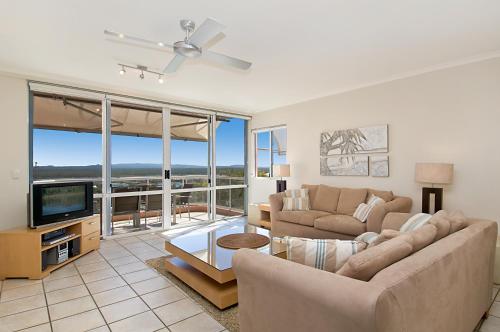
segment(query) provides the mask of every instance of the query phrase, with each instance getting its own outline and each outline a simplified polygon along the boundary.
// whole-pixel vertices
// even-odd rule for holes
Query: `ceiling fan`
[[[178,41],[172,45],[162,42],[156,42],[141,38],[107,30],[103,31],[105,35],[119,42],[131,42],[136,46],[144,46],[171,50],[175,53],[174,57],[162,72],[166,74],[174,73],[187,58],[196,58],[200,57],[207,60],[220,64],[225,65],[244,70],[250,69],[251,63],[243,60],[208,50],[204,48],[206,44],[223,30],[225,26],[213,19],[207,18],[195,31],[195,21],[184,19],[180,21],[180,26],[185,32],[185,36],[184,40]]]

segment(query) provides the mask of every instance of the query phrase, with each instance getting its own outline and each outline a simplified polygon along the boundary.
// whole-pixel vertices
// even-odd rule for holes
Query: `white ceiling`
[[[42,1],[0,0],[0,69],[69,82],[81,82],[101,88],[109,88],[238,111],[257,112],[382,81],[437,66],[494,53],[500,51],[500,1],[496,0],[318,0],[314,1],[284,0],[255,0],[251,1],[217,0],[182,1],[154,0],[150,1],[90,0],[83,1],[51,0]],[[159,85],[153,76],[142,81],[129,72],[122,78],[118,73],[117,61],[137,63],[156,68],[163,68],[174,55],[153,50],[139,49],[105,40],[103,30],[108,29],[155,40],[174,42],[184,38],[177,21],[188,17],[199,24],[207,17],[213,17],[227,26],[224,38],[217,38],[211,50],[253,61],[253,68],[245,72],[212,65],[199,60],[188,60],[176,74],[166,78],[165,84]]]

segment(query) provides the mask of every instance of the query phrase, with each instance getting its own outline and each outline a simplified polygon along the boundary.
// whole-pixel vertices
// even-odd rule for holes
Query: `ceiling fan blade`
[[[239,59],[222,54],[210,51],[205,51],[205,49],[202,53],[202,58],[206,59],[213,62],[234,67],[239,69],[246,70],[250,68],[252,64],[252,63]]]
[[[167,74],[169,73],[173,73],[179,68],[181,64],[185,61],[186,57],[176,54],[172,60],[170,62],[165,68],[163,71],[163,73]]]
[[[207,18],[195,31],[189,38],[189,42],[201,48],[203,45],[213,38],[223,30],[225,26],[213,19]]]
[[[156,49],[163,50],[167,49],[169,50],[173,49],[173,46],[162,42],[156,42],[145,39],[138,37],[123,34],[108,30],[104,30],[104,34],[109,37],[110,37],[115,41],[123,43],[130,43],[130,42],[134,43],[134,46],[146,46],[150,48],[152,47]],[[139,45],[135,44],[138,43]]]

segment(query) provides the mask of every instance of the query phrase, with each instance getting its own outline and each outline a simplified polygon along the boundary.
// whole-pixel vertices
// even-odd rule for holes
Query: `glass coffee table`
[[[270,237],[270,243],[255,250],[265,254],[286,258],[286,248],[279,238],[273,238],[269,230],[250,225],[245,222],[231,222],[224,224],[209,225],[179,236],[165,242],[165,249],[173,255],[166,257],[165,264],[166,269],[220,309],[224,309],[237,303],[237,283],[232,267],[232,258],[236,250],[222,248],[217,245],[217,239],[226,235],[238,233],[255,233]]]

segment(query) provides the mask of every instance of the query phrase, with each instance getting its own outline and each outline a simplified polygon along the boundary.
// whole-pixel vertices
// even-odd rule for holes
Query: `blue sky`
[[[76,166],[100,164],[102,159],[100,134],[82,133],[35,129],[33,133],[33,160],[40,166],[48,165],[61,166]],[[112,163],[162,163],[162,144],[161,139],[112,135]],[[222,122],[219,126],[216,133],[217,165],[221,166],[238,165],[244,165],[244,120],[230,118],[230,122]],[[171,164],[207,165],[208,154],[207,150],[208,142],[198,142],[171,140]]]

